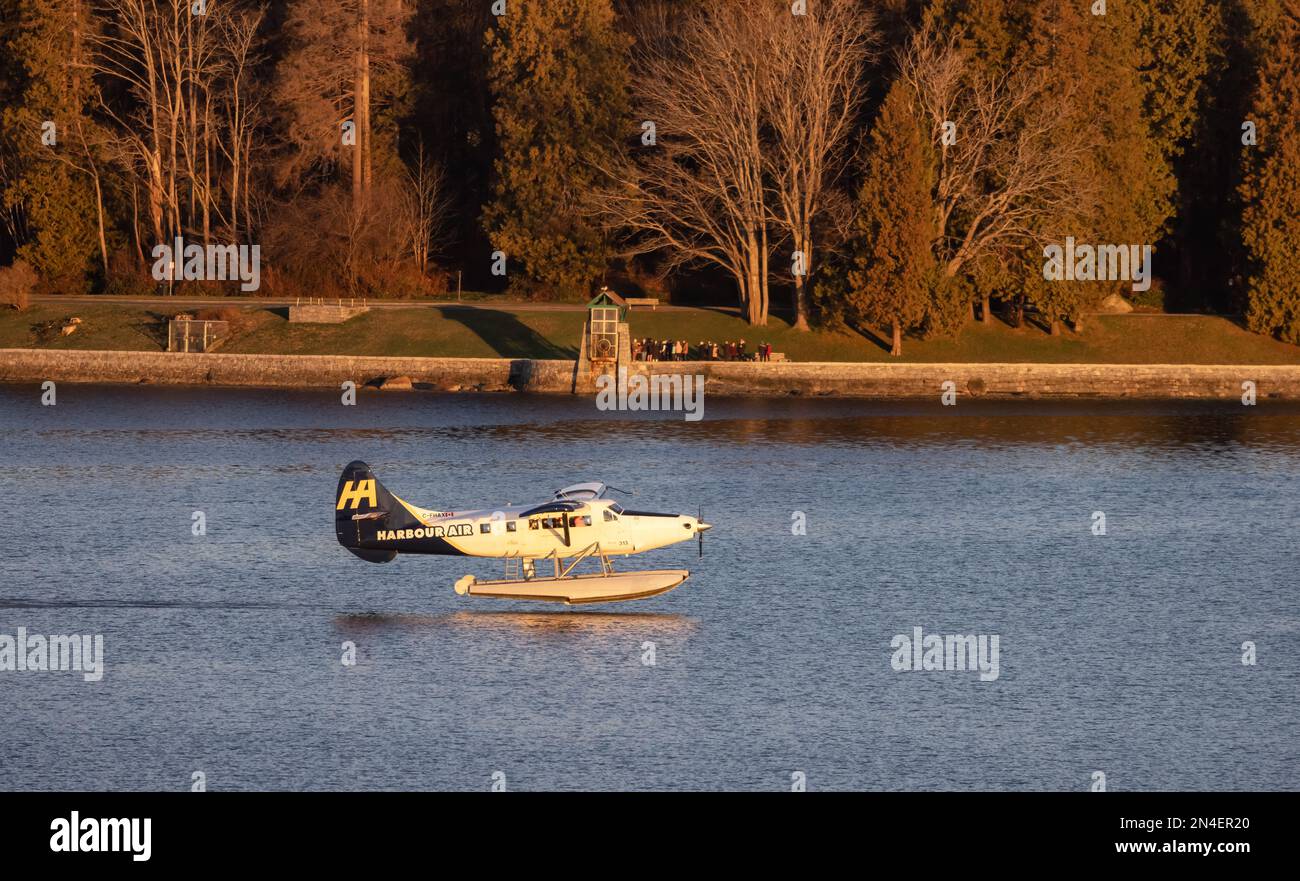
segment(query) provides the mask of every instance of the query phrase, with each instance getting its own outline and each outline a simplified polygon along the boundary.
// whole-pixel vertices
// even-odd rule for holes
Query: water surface
[[[598,412],[587,398],[365,394],[354,408],[328,393],[60,386],[57,407],[41,407],[35,386],[0,386],[0,496],[6,500],[0,633],[103,633],[107,673],[97,684],[73,674],[0,672],[0,789],[184,789],[201,770],[210,789],[488,789],[498,771],[511,789],[789,789],[793,772],[804,772],[809,789],[1087,789],[1099,769],[1112,789],[1300,789],[1300,603],[1296,588],[1300,407],[1284,404],[970,402],[743,401],[708,398],[704,420]],[[681,589],[647,601],[577,609],[456,597],[450,586],[460,574],[495,575],[496,562],[406,556],[382,567],[355,559],[334,542],[332,496],[343,464],[365,458],[389,488],[417,504],[444,509],[546,499],[552,489],[588,478],[635,490],[636,508],[704,514],[715,525],[698,560],[693,542],[630,559],[629,565],[693,570]],[[1001,652],[996,682],[968,672],[895,672],[889,641],[919,626],[929,633],[997,634]],[[1258,665],[1241,664],[1242,642],[1257,643]],[[192,512],[205,512],[207,535],[191,535]],[[356,666],[339,663],[345,642],[357,646]],[[1096,511],[1106,514],[1106,536],[1091,532]],[[806,535],[791,534],[796,511],[806,517]]]

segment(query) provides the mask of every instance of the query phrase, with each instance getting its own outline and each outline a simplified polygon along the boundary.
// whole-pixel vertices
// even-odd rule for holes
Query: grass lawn
[[[0,306],[0,348],[40,348],[162,351],[166,349],[167,333],[164,315],[174,314],[174,309],[169,312],[112,306],[50,305],[32,305],[22,313]],[[83,318],[82,323],[72,335],[62,336],[59,328],[72,316]]]
[[[377,309],[340,325],[288,324],[285,309],[242,309],[236,331],[219,351],[235,353],[330,354],[413,356],[575,358],[584,317],[580,312],[512,312],[507,309],[475,310],[434,307]],[[1033,325],[1014,330],[998,320],[988,326],[973,322],[955,340],[904,340],[904,362],[967,362],[1300,364],[1300,348],[1247,332],[1229,319],[1214,316],[1136,314],[1120,316],[1088,316],[1082,335],[1066,330],[1055,339]],[[165,310],[130,307],[39,304],[23,312],[0,310],[0,348],[53,348],[162,351],[166,347]],[[765,339],[794,361],[890,361],[887,351],[874,339],[855,333],[797,332],[777,317],[765,328],[751,327],[734,315],[708,310],[693,312],[633,312],[630,319],[633,336],[718,341],[746,338],[750,349]],[[58,328],[73,314],[84,320],[74,335],[61,336]]]

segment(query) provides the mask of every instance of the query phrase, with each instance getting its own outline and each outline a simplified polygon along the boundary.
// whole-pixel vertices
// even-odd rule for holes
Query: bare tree
[[[410,249],[411,255],[421,276],[426,275],[431,256],[445,241],[445,232],[453,201],[446,184],[444,168],[426,157],[422,143],[420,143],[413,166],[407,168],[405,186],[401,191],[401,219],[404,237]]]
[[[793,15],[787,3],[765,0],[750,7],[754,15],[761,6],[772,10],[760,20],[767,31],[766,52],[774,73],[768,77],[763,112],[771,131],[771,143],[765,154],[773,196],[770,202],[776,213],[775,220],[785,228],[794,253],[795,329],[807,330],[807,280],[812,271],[814,226],[824,208],[827,188],[833,185],[845,167],[850,139],[863,94],[861,79],[876,36],[874,16],[863,10],[857,0],[823,0],[809,4],[805,14]]]
[[[1037,67],[989,76],[970,63],[954,39],[944,38],[926,26],[916,33],[900,61],[900,76],[914,91],[935,152],[938,176],[933,201],[936,258],[945,277],[952,277],[986,257],[1005,259],[1055,235],[1063,220],[1087,205],[1093,192],[1081,168],[1092,143],[1089,134],[1071,128],[1068,96],[1049,93],[1048,71]]]
[[[223,60],[226,85],[219,98],[225,136],[217,140],[230,169],[227,191],[229,203],[229,223],[232,239],[238,239],[241,221],[246,229],[251,229],[250,204],[253,166],[252,157],[256,134],[264,119],[260,95],[253,83],[254,72],[261,59],[257,52],[257,35],[266,11],[261,8],[238,13],[223,19],[220,35],[223,46]]]
[[[626,256],[662,252],[669,268],[695,263],[715,264],[734,278],[745,315],[752,324],[766,324],[768,309],[769,213],[761,125],[762,105],[772,71],[765,59],[764,33],[757,16],[745,12],[750,7],[710,2],[685,13],[667,14],[662,8],[643,14],[637,24],[631,66],[637,74],[632,97],[640,117],[655,127],[652,141],[644,127],[641,145],[629,150],[616,168],[606,169],[612,184],[601,193],[598,208],[612,228],[622,234]]]
[[[105,26],[91,38],[96,46],[92,66],[97,74],[126,85],[131,101],[110,103],[100,99],[99,108],[113,130],[118,161],[146,192],[148,214],[155,241],[163,241],[197,227],[205,241],[210,238],[214,203],[211,96],[220,86],[219,44],[209,36],[217,21],[227,13],[225,4],[196,15],[188,0],[104,0],[99,10]]]
[[[141,199],[154,242],[165,242],[178,235],[196,236],[206,244],[222,229],[233,239],[253,233],[253,153],[259,128],[264,121],[261,92],[255,84],[265,9],[248,0],[195,4],[188,0],[101,0],[97,10],[101,25],[88,38],[94,50],[88,65],[102,79],[125,86],[124,94],[109,101],[99,96],[98,112],[105,125],[107,141],[103,148],[126,175],[120,190],[131,193],[137,253],[143,261],[139,217]]]

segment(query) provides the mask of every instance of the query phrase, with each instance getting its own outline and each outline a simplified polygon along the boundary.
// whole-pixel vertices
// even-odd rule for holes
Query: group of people
[[[748,343],[743,339],[719,343],[712,341],[701,341],[693,345],[686,340],[657,340],[649,338],[642,338],[633,340],[633,359],[639,361],[771,361],[772,345],[763,341],[753,353],[747,351]]]

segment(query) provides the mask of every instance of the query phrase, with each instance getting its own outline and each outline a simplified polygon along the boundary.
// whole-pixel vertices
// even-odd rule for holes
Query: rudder
[[[373,536],[378,524],[388,520],[393,512],[394,499],[379,482],[364,461],[356,460],[346,466],[340,478],[336,494],[335,522],[337,539],[341,545],[360,558],[372,562],[388,562],[396,557],[397,551],[390,549],[366,548],[362,546],[368,534]]]

